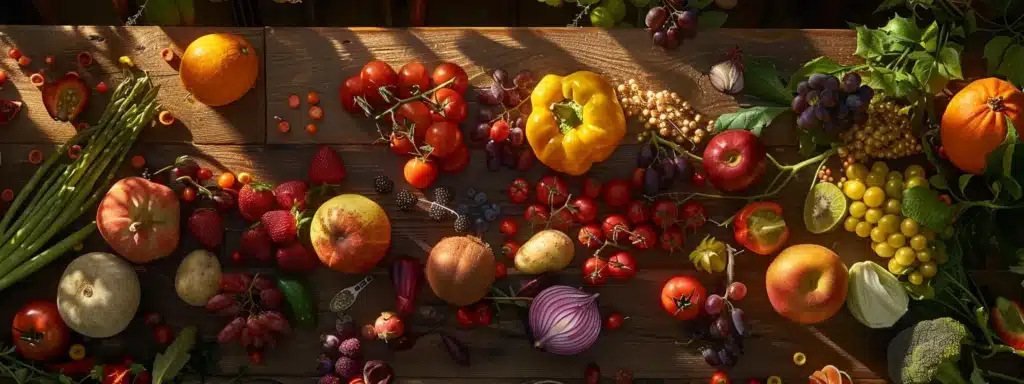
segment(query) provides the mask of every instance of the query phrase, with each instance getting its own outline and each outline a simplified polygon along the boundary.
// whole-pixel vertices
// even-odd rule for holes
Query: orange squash
[[[1010,83],[996,78],[987,78],[974,81],[957,93],[950,101],[942,117],[940,131],[942,144],[946,154],[951,162],[963,171],[976,174],[984,173],[986,155],[996,148],[1004,141],[1007,131],[1006,117],[1010,118],[1019,134],[1024,138],[1024,94]]]
[[[210,106],[221,106],[229,104],[241,98],[254,86],[259,72],[259,59],[253,46],[243,37],[231,34],[216,33],[202,36],[191,43],[182,56],[179,71],[179,77],[184,87],[195,100]]]

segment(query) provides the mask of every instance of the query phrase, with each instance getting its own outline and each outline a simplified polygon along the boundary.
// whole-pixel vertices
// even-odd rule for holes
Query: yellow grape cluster
[[[856,125],[851,129],[840,134],[840,139],[845,144],[838,149],[840,157],[854,161],[864,161],[872,158],[895,159],[917,154],[922,152],[922,145],[913,133],[909,115],[903,111],[903,107],[892,101],[883,101],[877,100],[872,102],[868,108],[868,120],[863,124]]]
[[[937,264],[944,264],[948,258],[945,252],[934,244],[936,233],[919,225],[916,221],[901,215],[901,201],[904,190],[919,186],[929,186],[924,169],[918,165],[911,165],[903,172],[890,170],[885,162],[875,161],[870,168],[860,163],[849,164],[845,170],[845,180],[838,184],[850,202],[849,215],[844,222],[844,227],[847,231],[856,233],[859,237],[871,239],[873,251],[880,257],[889,259],[887,269],[896,276],[905,276],[911,284],[920,285],[937,274]]]

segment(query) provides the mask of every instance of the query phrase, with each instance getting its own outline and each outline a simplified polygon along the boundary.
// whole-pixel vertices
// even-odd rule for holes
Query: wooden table
[[[218,171],[251,172],[262,180],[276,182],[305,177],[307,163],[319,144],[330,144],[342,154],[348,170],[344,191],[373,196],[371,178],[384,173],[404,187],[400,170],[404,160],[373,144],[376,134],[370,121],[344,113],[334,97],[339,84],[373,57],[397,67],[416,58],[429,66],[448,60],[466,67],[474,85],[489,84],[489,69],[563,74],[586,68],[620,81],[630,79],[676,92],[712,117],[736,109],[737,101],[713,91],[700,74],[724,57],[726,50],[739,45],[747,55],[769,58],[787,75],[811,58],[824,55],[844,63],[854,62],[855,38],[851,31],[787,30],[723,30],[705,32],[676,51],[666,52],[652,45],[642,30],[488,29],[436,29],[414,30],[278,28],[257,29],[221,28],[0,27],[0,53],[16,45],[35,60],[32,69],[41,69],[44,55],[56,57],[56,73],[74,69],[74,54],[85,49],[92,52],[98,63],[81,72],[91,86],[100,80],[115,84],[120,75],[115,65],[117,56],[129,54],[162,85],[161,102],[181,120],[173,126],[149,128],[131,153],[145,155],[149,164],[165,164],[186,153]],[[460,368],[449,360],[434,337],[423,338],[411,351],[393,353],[380,344],[369,347],[368,356],[388,359],[406,383],[520,383],[549,378],[577,382],[588,362],[597,362],[608,377],[625,367],[647,382],[705,382],[713,371],[695,350],[677,344],[681,333],[679,325],[662,311],[656,298],[663,282],[671,276],[695,271],[684,255],[652,252],[639,256],[639,272],[633,280],[586,288],[601,294],[602,311],[617,310],[630,317],[623,329],[604,333],[596,345],[578,357],[562,357],[533,350],[525,341],[506,336],[521,332],[520,321],[510,312],[502,312],[493,328],[453,332],[470,345],[474,365]],[[734,378],[762,378],[776,374],[788,382],[802,381],[814,370],[831,363],[845,369],[859,382],[883,382],[885,377],[884,347],[894,332],[869,330],[844,311],[818,326],[799,326],[776,315],[766,299],[763,274],[770,258],[745,254],[738,259],[737,279],[748,284],[751,293],[742,303],[755,334],[748,340],[746,354],[731,372]],[[159,59],[158,52],[166,46],[181,51],[192,39],[214,30],[242,34],[256,47],[265,63],[258,86],[236,103],[219,109],[188,102],[173,70]],[[56,123],[45,114],[37,91],[13,62],[5,58],[0,65],[12,78],[0,93],[0,99],[22,99],[27,103],[16,121],[0,129],[0,188],[18,189],[36,169],[25,161],[29,150],[39,147],[47,153],[74,133],[70,125]],[[178,255],[138,268],[145,293],[141,310],[159,310],[173,326],[197,325],[210,338],[226,321],[185,305],[176,297],[170,283],[181,255],[198,247],[193,237],[184,234]],[[813,242],[833,247],[848,264],[872,257],[868,242],[844,231],[814,237],[804,230],[800,212],[813,171],[806,171],[785,189],[780,199],[793,230],[791,244]],[[309,382],[319,350],[318,332],[302,331],[268,355],[266,365],[249,369],[250,374],[277,378],[285,382]],[[391,217],[394,233],[391,255],[426,256],[412,239],[433,243],[452,233],[449,224],[435,223],[422,214],[399,212],[391,198],[378,198]],[[502,192],[509,181],[524,175],[506,170],[493,174],[484,169],[483,151],[475,147],[471,166],[462,174],[442,176],[437,185],[451,185],[460,194],[470,185],[489,194],[492,201],[506,202]],[[73,255],[66,256],[5,293],[0,301],[0,319],[8,319],[16,309],[31,298],[53,298],[56,281]],[[307,278],[317,294],[320,330],[332,329],[336,315],[325,309],[333,293],[363,278],[322,269]],[[376,280],[358,301],[352,314],[360,324],[371,322],[380,311],[392,308],[394,299],[385,268],[376,268]],[[302,132],[306,112],[287,108],[287,95],[319,91],[327,115],[314,137]],[[603,180],[628,176],[635,164],[636,140],[631,136],[611,159],[593,168],[592,175]],[[785,123],[767,129],[763,138],[771,153],[785,163],[798,160],[793,128]],[[225,347],[218,367],[227,378],[248,361],[239,346]],[[579,267],[589,253],[581,248],[572,266],[559,274],[564,284],[582,285]],[[1004,273],[978,271],[975,276],[1008,291],[1017,283]],[[228,269],[227,255],[236,248],[242,221],[231,221],[221,256]],[[688,253],[707,232],[731,240],[731,231],[710,224],[687,240]],[[711,218],[725,219],[739,207],[709,200]],[[273,127],[274,115],[292,121],[291,133],[280,133]],[[719,290],[724,278],[696,272],[707,286]],[[419,301],[453,314],[425,289]],[[92,121],[101,111],[104,97],[96,95],[86,120]],[[790,357],[799,350],[809,356],[806,366],[794,366]],[[519,216],[523,207],[505,203],[504,213]],[[484,238],[498,248],[501,236],[494,229]],[[535,181],[546,172],[537,167],[524,176]],[[144,332],[145,326],[135,320],[128,332]],[[89,249],[108,249],[95,238]],[[521,278],[510,268],[511,279]]]

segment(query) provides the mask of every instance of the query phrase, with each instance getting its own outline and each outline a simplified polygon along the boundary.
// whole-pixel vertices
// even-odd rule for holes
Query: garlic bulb
[[[711,84],[717,91],[731,95],[736,95],[743,91],[744,85],[743,73],[737,65],[732,60],[727,60],[712,66],[708,74]]]
[[[846,301],[847,307],[856,319],[863,324],[871,328],[887,328],[892,326],[908,311],[909,297],[898,279],[881,266],[871,261],[863,261],[855,264],[849,269],[849,291]]]

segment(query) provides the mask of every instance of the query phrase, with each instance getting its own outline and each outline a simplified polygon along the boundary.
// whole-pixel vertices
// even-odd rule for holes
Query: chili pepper
[[[313,306],[313,299],[309,292],[303,284],[297,280],[283,277],[278,277],[276,281],[278,289],[281,291],[292,312],[294,318],[297,324],[304,328],[313,328],[316,324],[315,312]]]
[[[103,376],[101,382],[103,384],[130,384],[130,372],[129,368],[123,365],[113,365],[109,364],[103,366]]]
[[[45,366],[45,370],[49,372],[62,373],[67,376],[79,376],[89,374],[95,365],[95,357],[87,357],[82,359],[58,364],[49,364]]]
[[[788,240],[790,231],[782,216],[782,207],[776,202],[753,202],[744,207],[737,215],[734,225],[734,235],[737,242],[752,252],[763,255],[767,255],[777,252]]]

